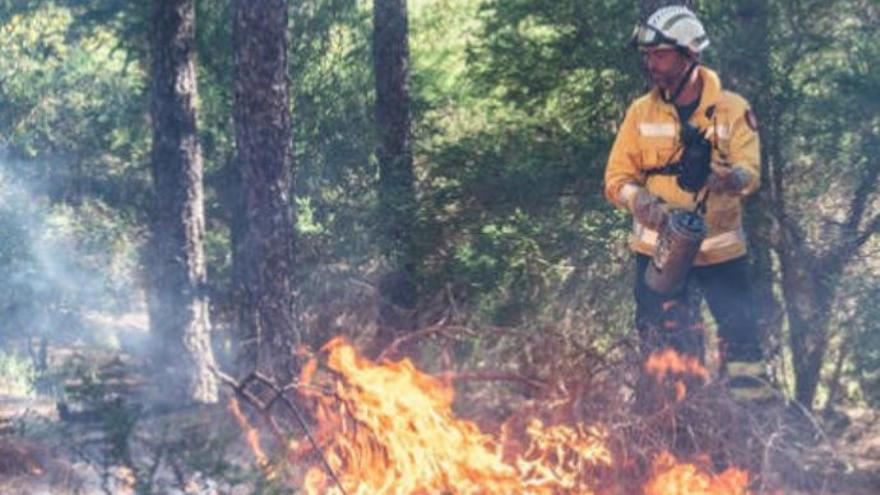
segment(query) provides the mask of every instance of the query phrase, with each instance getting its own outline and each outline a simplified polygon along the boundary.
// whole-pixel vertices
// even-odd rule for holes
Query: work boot
[[[779,393],[770,382],[765,363],[759,361],[755,362],[741,361],[727,361],[726,366],[726,382],[730,395],[737,403],[768,404],[777,400],[781,397]]]

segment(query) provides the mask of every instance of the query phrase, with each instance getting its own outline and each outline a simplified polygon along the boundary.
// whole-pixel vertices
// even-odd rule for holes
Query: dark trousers
[[[717,325],[722,347],[723,361],[758,361],[762,360],[761,337],[753,309],[753,300],[747,273],[747,261],[745,257],[714,265],[692,268],[685,288],[677,294],[664,295],[651,290],[644,282],[644,272],[651,260],[648,256],[636,254],[637,269],[635,289],[636,311],[636,325],[643,343],[643,350],[650,352],[666,347],[703,359],[704,349],[704,328],[700,311],[703,296]]]

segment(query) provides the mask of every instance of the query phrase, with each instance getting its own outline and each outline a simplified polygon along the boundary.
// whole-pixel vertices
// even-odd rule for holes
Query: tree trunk
[[[795,399],[808,409],[812,408],[820,378],[821,369],[828,346],[828,324],[831,314],[831,305],[834,297],[833,290],[826,286],[826,280],[837,280],[840,276],[840,272],[828,268],[817,262],[811,254],[790,245],[785,253],[780,256],[782,279],[782,289],[786,304],[786,310],[789,326],[789,339],[795,375]]]
[[[409,60],[407,7],[406,0],[374,0],[374,17],[373,53],[376,89],[376,123],[378,132],[379,194],[380,235],[390,268],[379,284],[380,306],[378,345],[385,345],[394,335],[412,331],[415,325],[414,310],[417,300],[415,276],[416,262],[414,235],[416,208],[411,137],[411,110],[409,92]]]
[[[283,0],[234,0],[232,4],[235,79],[234,114],[238,164],[242,186],[242,198],[245,220],[239,248],[241,266],[235,270],[239,277],[237,284],[242,298],[241,325],[244,335],[239,363],[245,370],[256,368],[273,374],[277,380],[285,382],[295,376],[296,368],[294,352],[301,340],[293,315],[294,223],[291,197],[293,169],[291,150],[291,125],[287,71],[287,3]]]
[[[211,370],[214,360],[210,342],[210,329],[207,297],[204,289],[206,273],[203,251],[204,223],[202,174],[203,168],[201,151],[196,130],[196,107],[197,91],[194,58],[195,13],[193,0],[170,0],[154,2],[151,34],[152,56],[151,110],[153,137],[151,161],[155,193],[151,244],[152,254],[152,293],[150,309],[151,331],[161,340],[157,356],[170,386],[182,385],[170,395],[184,397],[194,401],[208,403],[217,401],[217,382]]]
[[[796,167],[788,166],[786,146],[791,146],[790,128],[796,128],[805,100],[792,97],[799,85],[792,78],[798,66],[806,56],[816,53],[804,40],[824,31],[823,15],[816,15],[815,6],[785,5],[779,15],[789,18],[809,18],[815,21],[800,26],[789,35],[791,39],[775,40],[767,45],[774,46],[781,65],[767,64],[765,70],[773,74],[772,86],[768,92],[766,114],[771,125],[765,140],[769,157],[768,184],[770,188],[767,197],[770,203],[767,211],[774,217],[775,241],[773,248],[779,259],[783,294],[789,327],[789,339],[795,375],[795,397],[805,407],[812,408],[832,333],[829,327],[837,294],[837,285],[843,281],[843,275],[858,253],[880,229],[880,216],[872,213],[871,202],[876,196],[880,167],[869,167],[859,172],[851,196],[837,198],[847,202],[846,217],[837,230],[827,230],[820,240],[808,243],[807,229],[799,223],[802,216],[795,208],[788,208],[786,201],[787,181],[799,185],[801,171]],[[835,130],[836,139],[843,139],[843,129]]]

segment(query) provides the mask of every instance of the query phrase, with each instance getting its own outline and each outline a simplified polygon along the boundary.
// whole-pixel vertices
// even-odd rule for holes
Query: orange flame
[[[667,376],[672,374],[681,375],[691,375],[708,381],[709,376],[709,372],[697,359],[691,356],[683,356],[672,349],[667,349],[651,354],[645,364],[646,371],[656,377],[658,381],[663,381]]]
[[[330,467],[347,495],[509,495],[605,495],[623,493],[613,485],[615,476],[608,476],[614,466],[608,430],[602,427],[577,424],[548,425],[537,418],[528,418],[516,432],[512,421],[502,425],[499,435],[486,433],[472,422],[456,418],[452,410],[454,392],[450,384],[418,371],[409,360],[377,364],[362,357],[342,339],[335,339],[325,346],[326,366],[319,371],[316,361],[305,365],[298,390],[314,406],[313,414],[318,424],[315,436]],[[644,495],[747,495],[748,475],[732,469],[716,476],[691,464],[679,464],[670,454],[661,455],[655,462],[655,477],[643,486]],[[301,488],[309,495],[342,495],[343,491],[322,465],[314,462],[302,477]],[[293,443],[289,447],[288,455],[293,465],[303,465],[307,456],[316,454],[307,442]],[[239,422],[248,434],[261,465],[267,460],[246,421]]]
[[[233,397],[229,399],[228,409],[233,416],[245,435],[245,440],[256,458],[257,464],[266,476],[271,479],[274,475],[271,468],[269,459],[262,448],[258,430],[250,424],[247,418],[242,411],[238,401]]]
[[[716,476],[711,475],[692,464],[679,464],[674,457],[668,454],[661,454],[654,462],[655,477],[643,487],[645,495],[745,495],[749,493],[746,488],[749,482],[749,474],[741,470],[731,468]]]
[[[342,377],[335,388],[336,400],[312,394],[318,401],[318,418],[335,426],[336,434],[319,436],[330,439],[324,453],[349,494],[433,494],[437,493],[472,494],[520,493],[550,495],[565,493],[589,495],[594,493],[582,475],[590,469],[611,463],[611,455],[605,444],[604,432],[596,428],[559,426],[546,427],[535,418],[525,429],[529,440],[521,455],[508,459],[517,448],[510,437],[500,439],[482,432],[474,423],[455,418],[452,411],[453,389],[439,380],[418,371],[409,360],[378,365],[360,357],[352,347],[338,338],[327,345],[329,368]],[[320,468],[314,468],[306,474],[305,491],[311,495],[340,493]]]
[[[644,365],[647,373],[654,376],[658,383],[662,383],[670,376],[694,378],[704,381],[709,380],[709,372],[697,359],[691,356],[683,356],[671,348],[652,353]],[[678,378],[672,386],[676,402],[682,402],[687,394],[687,387],[684,380]]]

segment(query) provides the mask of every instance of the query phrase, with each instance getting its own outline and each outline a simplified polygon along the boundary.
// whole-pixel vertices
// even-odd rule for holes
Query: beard
[[[675,91],[681,82],[683,78],[687,77],[690,66],[692,61],[680,55],[677,60],[673,63],[666,65],[651,66],[646,63],[645,68],[650,78],[651,83],[656,86],[662,91],[668,92]]]
[[[662,72],[657,72],[649,71],[649,73],[652,83],[662,90],[671,91],[677,87],[684,75],[683,71],[677,70],[676,71]]]

